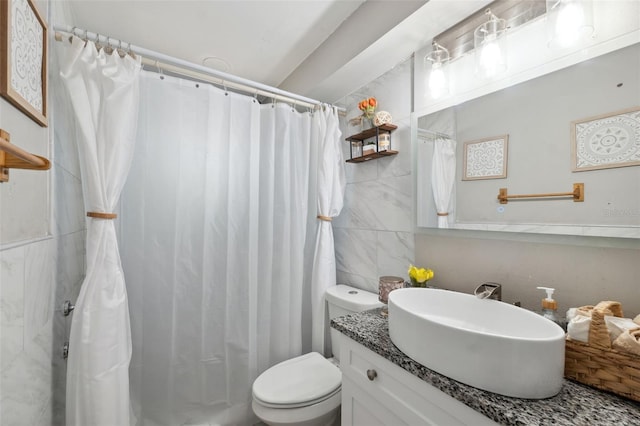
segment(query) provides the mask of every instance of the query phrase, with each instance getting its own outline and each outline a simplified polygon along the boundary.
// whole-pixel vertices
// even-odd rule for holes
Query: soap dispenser
[[[542,299],[542,310],[541,315],[557,324],[564,329],[565,328],[564,323],[558,316],[557,311],[557,302],[553,298],[554,288],[542,287],[538,287],[536,288],[546,292],[547,296],[546,298]]]

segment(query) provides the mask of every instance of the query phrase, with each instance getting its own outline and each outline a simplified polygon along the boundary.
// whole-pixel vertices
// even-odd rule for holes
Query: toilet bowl
[[[252,407],[254,412],[261,420],[269,425],[304,425],[308,426],[323,425],[331,425],[337,416],[340,407],[341,389],[341,373],[338,367],[317,352],[312,352],[280,363],[267,370],[257,378],[253,385],[253,398]]]
[[[341,372],[338,365],[339,345],[336,332],[332,328],[331,341],[334,357],[328,360],[316,351],[284,361],[264,371],[254,382],[252,390],[253,396],[252,408],[255,414],[265,423],[272,426],[294,425],[299,426],[323,426],[340,425],[339,419],[341,398]],[[378,295],[345,285],[338,285],[328,289],[325,296],[329,309],[329,317],[332,318],[383,306],[378,300]]]

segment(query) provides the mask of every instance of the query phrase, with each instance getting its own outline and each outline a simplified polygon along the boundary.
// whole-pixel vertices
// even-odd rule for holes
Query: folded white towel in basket
[[[591,323],[591,318],[586,316],[580,315],[575,315],[568,324],[567,329],[568,335],[571,340],[579,341],[583,342],[588,343],[589,337],[589,331]]]

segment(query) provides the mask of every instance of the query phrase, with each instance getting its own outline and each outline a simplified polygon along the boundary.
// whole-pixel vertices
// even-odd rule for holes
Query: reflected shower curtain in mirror
[[[434,151],[432,163],[432,187],[434,199],[438,216],[438,228],[449,228],[449,215],[453,198],[456,169],[456,141],[448,138],[437,137],[434,142]]]
[[[69,338],[70,346],[67,364],[66,417],[67,425],[82,426],[129,426],[130,420],[129,387],[128,372],[131,355],[131,336],[127,297],[113,219],[89,218],[87,224],[86,255],[86,276],[75,304]],[[138,106],[140,62],[128,56],[108,55],[102,50],[98,51],[92,42],[73,38],[71,45],[65,45],[61,68],[61,76],[67,90],[76,120],[76,132],[85,208],[88,212],[111,213],[115,210],[131,164],[135,142]]]
[[[260,105],[253,97],[232,93],[205,84],[144,72],[141,79],[141,105],[138,138],[132,171],[122,198],[121,225],[122,256],[129,294],[134,351],[131,366],[132,403],[142,425],[223,424],[250,424],[254,419],[251,408],[251,386],[257,375],[275,363],[302,354],[304,250],[309,213],[309,177],[313,160],[310,146],[317,114],[295,112],[286,104]]]

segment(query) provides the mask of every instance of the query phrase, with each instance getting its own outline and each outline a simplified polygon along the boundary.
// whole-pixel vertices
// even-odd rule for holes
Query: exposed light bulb
[[[584,11],[580,4],[573,2],[565,3],[559,11],[555,29],[557,38],[558,45],[565,47],[569,46],[576,42],[580,35],[580,31],[585,23],[585,16]]]
[[[496,41],[496,37],[493,33],[487,36],[487,37],[481,49],[480,58],[480,67],[484,70],[484,74],[489,77],[495,76],[499,71],[501,69],[503,60],[502,57],[502,53],[498,44]]]
[[[430,95],[433,99],[437,99],[448,93],[449,89],[448,84],[448,71],[445,64],[449,61],[449,51],[434,40],[433,43],[433,51],[425,57],[425,63],[431,63],[431,71],[429,75],[428,86]]]
[[[437,62],[432,65],[432,68],[429,79],[429,88],[432,98],[437,99],[443,96],[446,92],[447,85],[446,78],[445,74],[442,68],[442,63]]]
[[[496,17],[488,8],[484,13],[490,17],[489,21],[477,27],[474,33],[474,39],[476,70],[478,76],[486,78],[491,78],[495,77],[503,72],[507,69],[507,45],[506,32],[508,28],[506,20]]]
[[[547,0],[547,20],[548,42],[549,47],[554,48],[567,48],[577,44],[582,40],[586,40],[589,36],[594,34],[593,13],[593,0]]]

